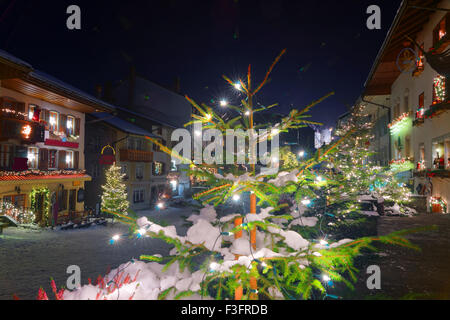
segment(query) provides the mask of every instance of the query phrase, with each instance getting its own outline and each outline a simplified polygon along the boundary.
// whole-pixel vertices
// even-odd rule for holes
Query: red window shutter
[[[44,148],[40,148],[42,149],[39,149],[39,169],[42,170],[48,170],[48,149]]]
[[[16,106],[17,109],[15,109],[19,112],[25,113],[25,103],[19,102],[18,102]]]
[[[80,135],[80,131],[81,119],[79,118],[75,118],[75,135],[78,136]]]
[[[66,160],[66,152],[64,150],[60,150],[58,153],[58,169],[66,169],[67,165]]]
[[[59,117],[59,131],[65,133],[67,133],[67,116],[63,114],[60,114]]]
[[[79,169],[79,151],[75,151],[74,154],[74,169]]]
[[[50,115],[48,110],[46,109],[44,109],[43,112],[43,120],[44,120],[46,124],[46,128],[48,131],[50,123],[49,122],[49,117]]]

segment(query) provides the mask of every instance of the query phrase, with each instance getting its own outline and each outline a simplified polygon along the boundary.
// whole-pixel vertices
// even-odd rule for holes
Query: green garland
[[[50,207],[50,191],[48,187],[43,186],[39,187],[34,187],[30,193],[31,203],[31,207],[34,212],[35,210],[35,215],[37,210],[36,205],[36,194],[44,193],[44,207],[43,216],[41,221],[45,221],[44,222],[46,226],[48,223]]]

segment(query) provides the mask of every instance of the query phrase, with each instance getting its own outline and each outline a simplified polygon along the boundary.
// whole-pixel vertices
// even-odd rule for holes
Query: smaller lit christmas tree
[[[113,212],[122,214],[126,215],[129,208],[129,202],[127,199],[126,185],[123,182],[124,174],[121,173],[121,167],[117,166],[114,164],[105,172],[106,178],[106,182],[102,187],[103,191],[102,198],[102,210],[106,212]]]

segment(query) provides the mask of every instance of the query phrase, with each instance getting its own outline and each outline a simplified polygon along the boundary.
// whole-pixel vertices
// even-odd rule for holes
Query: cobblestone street
[[[416,251],[401,247],[382,245],[378,245],[379,251],[364,258],[361,264],[361,271],[351,298],[362,299],[372,298],[397,299],[404,298],[427,299],[450,299],[450,278],[448,274],[450,267],[450,215],[432,214],[422,214],[411,218],[405,217],[383,217],[378,220],[378,235],[384,235],[394,231],[416,228],[426,226],[435,225],[439,228],[435,230],[415,233],[407,236],[409,240],[420,247],[422,251]],[[381,290],[369,290],[366,286],[366,280],[369,276],[366,272],[366,268],[372,264],[380,265],[381,273]]]

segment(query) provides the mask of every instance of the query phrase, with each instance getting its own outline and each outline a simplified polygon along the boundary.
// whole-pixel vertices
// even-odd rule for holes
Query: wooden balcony
[[[120,161],[139,162],[152,162],[153,160],[153,152],[147,151],[136,150],[126,149],[120,149]]]
[[[44,142],[45,132],[45,126],[40,123],[26,120],[22,120],[18,118],[7,117],[3,117],[3,115],[0,115],[0,140],[17,139],[29,143]]]

